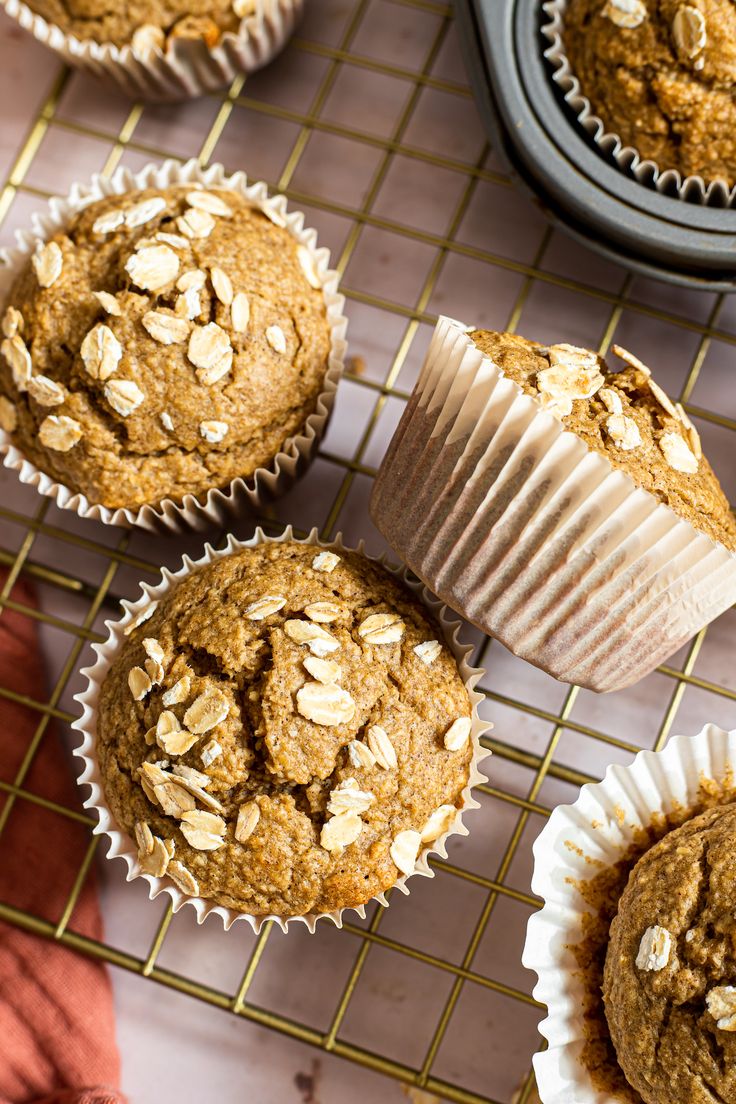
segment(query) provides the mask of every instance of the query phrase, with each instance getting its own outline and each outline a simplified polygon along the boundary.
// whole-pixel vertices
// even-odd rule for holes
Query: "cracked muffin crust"
[[[62,484],[107,507],[135,507],[202,493],[265,467],[314,412],[328,369],[331,338],[324,297],[311,253],[269,214],[232,190],[184,184],[113,195],[89,204],[37,251],[11,287],[4,314],[0,362],[0,425],[28,460]]]
[[[564,44],[573,73],[578,77],[582,92],[606,127],[620,136],[624,144],[634,146],[643,158],[655,160],[662,170],[675,169],[686,175],[700,174],[708,180],[722,178],[731,187],[736,181],[736,9],[730,0],[571,0],[565,11]]]
[[[29,7],[48,22],[79,39],[122,46],[131,43],[134,48],[144,53],[154,47],[165,48],[167,42],[178,37],[202,40],[209,47],[215,46],[225,32],[237,32],[241,18],[254,14],[257,6],[255,0],[133,0],[124,4],[106,4],[96,0],[30,0]]]
[[[472,755],[470,698],[440,628],[422,604],[381,566],[356,554],[285,541],[242,550],[195,570],[135,620],[101,687],[97,752],[106,800],[119,826],[137,839],[142,872],[170,876],[185,892],[249,914],[287,917],[360,905],[413,870],[420,850],[451,828],[468,781]]]
[[[641,857],[632,872],[612,923],[604,973],[603,992],[606,1016],[619,1063],[628,1081],[647,1104],[732,1104],[736,1099],[736,887],[733,844],[736,832],[736,805],[726,805],[701,814],[668,834]]]
[[[635,356],[615,344],[612,351],[622,364],[614,369],[594,352],[564,344],[547,347],[514,334],[475,330],[469,337],[512,380],[564,423],[564,428],[576,433],[588,447],[608,458],[612,465],[630,476],[638,486],[654,495],[686,521],[729,550],[736,550],[736,521],[723,490],[702,451],[697,433],[681,405],[673,403],[652,378],[650,370]]]

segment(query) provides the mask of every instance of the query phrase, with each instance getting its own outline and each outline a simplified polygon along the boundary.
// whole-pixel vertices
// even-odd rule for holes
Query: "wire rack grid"
[[[350,540],[365,536],[381,549],[365,510],[371,479],[412,385],[436,315],[442,311],[483,324],[607,349],[614,338],[661,365],[660,376],[696,421],[732,497],[736,486],[733,458],[736,406],[728,391],[728,372],[736,336],[736,315],[723,297],[677,291],[639,280],[558,238],[525,198],[517,196],[484,139],[456,53],[452,6],[432,0],[324,0],[313,7],[284,56],[263,76],[238,81],[224,94],[178,110],[99,100],[103,93],[81,76],[60,69],[27,132],[0,192],[0,220],[16,225],[84,162],[104,173],[171,155],[223,160],[229,170],[243,167],[303,208],[333,251],[351,317],[353,354],[329,434],[306,480],[259,522],[270,528],[290,520],[329,539],[341,528]],[[268,926],[248,944],[235,985],[223,988],[166,959],[180,917],[140,899],[140,910],[157,919],[144,948],[130,949],[120,937],[99,943],[74,930],[74,908],[95,859],[98,839],[92,837],[61,914],[52,921],[0,902],[0,919],[242,1018],[307,1043],[443,1099],[471,1104],[533,1100],[532,1056],[541,1009],[530,995],[532,980],[518,965],[526,919],[538,903],[528,890],[531,845],[555,802],[574,799],[577,786],[600,777],[608,761],[627,762],[642,746],[660,748],[675,728],[694,732],[705,720],[736,727],[735,623],[732,611],[637,687],[603,699],[552,681],[471,630],[476,663],[488,669],[482,687],[495,730],[483,741],[495,755],[470,838],[454,842],[447,861],[434,860],[435,882],[337,932],[317,932],[307,950],[322,970],[328,957],[336,962],[328,1010],[278,1008],[258,984],[270,957],[282,954],[283,938]],[[64,645],[46,700],[26,698],[0,686],[0,695],[24,705],[38,720],[17,775],[1,783],[0,839],[19,801],[90,827],[87,815],[48,800],[29,784],[33,760],[53,721],[66,728],[76,713],[72,698],[91,643],[102,638],[102,617],[166,563],[197,547],[111,530],[70,517],[4,476],[0,562],[7,569],[0,606],[31,618]],[[387,1036],[360,1034],[353,1014],[376,963],[386,973],[410,965],[425,1010],[398,1051]],[[41,593],[40,610],[9,597],[20,576],[33,580]],[[235,531],[244,536],[255,522],[246,518]],[[80,158],[67,165],[70,142]],[[455,937],[446,942],[448,915]]]

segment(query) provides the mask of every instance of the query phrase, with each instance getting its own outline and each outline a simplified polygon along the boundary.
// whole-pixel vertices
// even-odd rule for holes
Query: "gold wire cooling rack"
[[[335,34],[311,36],[309,20],[273,72],[301,71],[308,61],[317,66],[318,78],[300,103],[283,101],[271,76],[272,95],[257,95],[258,81],[237,80],[222,97],[211,97],[206,132],[185,150],[150,139],[146,121],[160,109],[127,105],[117,130],[64,107],[73,75],[62,69],[29,130],[0,194],[0,221],[19,198],[45,200],[50,191],[34,178],[34,165],[48,140],[100,144],[99,171],[110,174],[119,163],[182,154],[249,170],[247,135],[279,130],[286,147],[280,168],[267,174],[271,186],[320,219],[339,223],[344,232],[334,257],[351,311],[365,310],[391,346],[383,376],[353,360],[342,388],[360,400],[363,416],[349,425],[350,448],[325,444],[316,465],[330,498],[315,518],[303,496],[301,516],[328,540],[347,521],[368,527],[365,500],[380,454],[376,443],[400,414],[427,335],[463,268],[470,309],[482,314],[488,297],[494,301],[491,321],[501,328],[548,323],[560,312],[595,327],[600,352],[630,333],[647,334],[656,345],[665,335],[681,349],[682,367],[666,382],[733,467],[735,418],[729,416],[724,367],[736,341],[724,297],[657,291],[609,265],[583,270],[582,254],[547,227],[521,198],[510,216],[516,243],[487,241],[477,211],[504,222],[511,185],[483,140],[474,152],[462,141],[424,142],[423,128],[460,117],[480,133],[470,94],[459,70],[442,63],[453,34],[451,6],[432,0],[312,0],[330,10]],[[161,960],[173,913],[165,910],[146,954],[135,954],[74,932],[73,911],[95,854],[97,838],[93,837],[58,923],[0,903],[0,919],[161,985],[450,1101],[466,1104],[525,1104],[534,1088],[531,1061],[541,1009],[530,995],[533,980],[521,971],[511,977],[502,960],[519,954],[526,919],[537,903],[528,891],[530,845],[555,802],[574,799],[577,787],[600,776],[607,760],[627,761],[642,746],[661,748],[677,723],[736,723],[736,675],[732,658],[736,629],[730,612],[637,689],[602,699],[546,680],[487,640],[478,640],[474,662],[489,669],[482,688],[497,729],[483,741],[494,754],[490,783],[479,788],[488,820],[470,835],[488,833],[472,853],[459,846],[433,868],[454,887],[473,889],[473,912],[463,916],[463,944],[446,955],[386,928],[386,911],[377,907],[365,924],[349,922],[338,936],[355,950],[326,1025],[270,1009],[252,998],[255,981],[274,941],[270,925],[255,939],[238,986],[229,993],[165,966]],[[1,696],[19,701],[39,716],[35,734],[13,783],[1,782],[0,836],[18,800],[91,826],[79,810],[62,808],[26,788],[31,765],[52,718],[66,726],[75,716],[62,700],[92,641],[100,640],[100,617],[135,589],[118,584],[119,573],[151,578],[159,567],[136,535],[104,532],[91,523],[73,525],[48,502],[29,495],[22,510],[2,502],[0,563],[8,568],[0,606],[23,613],[67,638],[70,650],[46,701],[29,699],[0,687]],[[344,1032],[345,1022],[369,964],[379,951],[406,959],[441,982],[442,997],[417,1059],[410,1062]],[[482,1069],[470,1085],[453,1055],[464,996],[470,990],[487,1031],[487,1069],[507,1061],[498,1026],[522,1007],[532,1018],[519,1067],[491,1096]],[[299,183],[315,135],[344,146],[346,156],[366,161],[366,184],[357,199],[337,198],[329,177]],[[15,603],[8,595],[20,575],[34,580],[43,592],[73,595],[84,607],[77,621]],[[376,82],[378,110],[389,85],[400,103],[389,124],[372,127],[368,111],[340,109],[356,73]],[[423,218],[420,199],[398,195],[398,207],[381,201],[401,173],[453,198],[443,227]],[[385,279],[362,282],[356,260],[369,235]],[[407,250],[414,279],[413,289],[397,288],[385,262]],[[370,46],[377,21],[396,30],[392,61]],[[64,566],[82,553],[105,561],[95,581]],[[517,249],[519,234],[528,243],[531,230],[537,234],[532,248]],[[408,18],[412,24],[411,47],[401,45]],[[276,518],[258,518],[268,529]]]

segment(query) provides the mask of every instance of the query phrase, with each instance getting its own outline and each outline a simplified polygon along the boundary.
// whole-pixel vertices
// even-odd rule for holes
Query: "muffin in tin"
[[[107,508],[138,507],[205,493],[270,463],[315,411],[329,365],[331,332],[313,253],[294,239],[276,215],[232,190],[193,183],[152,187],[92,201],[40,246],[12,284],[5,308],[0,363],[0,423],[25,458],[62,485]]]
[[[194,570],[129,624],[125,643],[111,663],[100,689],[96,752],[105,800],[119,828],[138,841],[140,872],[171,878],[183,892],[250,915],[300,916],[359,906],[413,871],[421,851],[449,830],[461,806],[473,756],[470,697],[440,628],[423,604],[381,566],[356,553],[287,541],[247,547]]]
[[[617,134],[625,146],[633,147],[642,158],[655,162],[661,171],[676,169],[685,177],[696,175],[708,181],[720,180],[730,189],[736,182],[736,93],[736,12],[730,0],[695,0],[690,4],[677,0],[568,0],[564,12],[563,48],[581,91],[607,131]]]

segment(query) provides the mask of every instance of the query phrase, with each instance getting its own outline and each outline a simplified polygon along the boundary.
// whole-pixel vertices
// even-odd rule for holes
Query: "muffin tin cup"
[[[460,41],[476,101],[499,163],[553,224],[587,248],[636,273],[702,291],[736,291],[736,207],[720,208],[707,203],[690,203],[639,182],[634,175],[623,171],[613,158],[606,157],[564,103],[562,90],[553,79],[544,51],[549,43],[542,38],[541,23],[550,19],[541,9],[539,0],[457,0],[454,6]],[[580,275],[573,257],[567,274],[574,279]]]
[[[656,161],[642,157],[635,147],[626,145],[618,134],[607,130],[602,120],[594,113],[591,103],[584,94],[565,50],[563,34],[567,0],[549,0],[541,6],[548,19],[540,29],[550,44],[543,54],[553,69],[552,79],[562,91],[564,99],[578,122],[605,158],[616,164],[621,171],[645,187],[656,189],[660,194],[681,199],[691,203],[721,207],[736,207],[736,187],[731,189],[721,180],[708,181],[699,175],[684,176],[676,169],[662,169]]]
[[[342,926],[344,913],[354,912],[365,919],[366,904],[327,912],[285,917],[274,915],[255,915],[222,907],[207,900],[186,895],[168,877],[156,878],[140,871],[135,842],[119,828],[106,802],[96,752],[96,741],[99,694],[105,677],[123,641],[125,628],[143,608],[162,597],[180,580],[194,570],[246,548],[295,540],[292,527],[288,526],[278,537],[269,537],[259,527],[249,541],[239,541],[230,535],[224,549],[216,550],[206,543],[204,554],[195,561],[184,555],[181,568],[174,572],[162,568],[162,581],[156,585],[141,583],[142,596],[136,601],[123,601],[124,615],[120,620],[104,622],[109,634],[104,643],[92,645],[97,661],[80,672],[87,680],[87,688],[75,697],[83,712],[72,725],[83,737],[74,754],[83,763],[78,781],[90,788],[90,795],[83,800],[84,807],[97,813],[97,822],[92,833],[106,836],[110,841],[107,858],[124,858],[128,871],[126,880],[142,877],[148,881],[150,900],[165,892],[171,899],[174,913],[187,904],[195,909],[198,924],[213,914],[221,919],[226,930],[238,920],[246,920],[257,934],[266,922],[274,920],[284,932],[295,923],[303,924],[313,933],[319,919],[331,920],[338,928]],[[473,752],[468,781],[462,793],[462,803],[451,829],[421,851],[412,875],[401,875],[391,888],[409,894],[408,880],[415,875],[431,878],[435,875],[427,860],[433,852],[447,859],[446,843],[452,835],[467,836],[468,831],[463,822],[463,814],[480,806],[472,795],[472,787],[488,780],[479,768],[481,761],[491,753],[480,745],[480,736],[491,726],[479,717],[478,708],[484,697],[474,689],[484,672],[469,665],[472,647],[459,641],[460,622],[450,617],[444,605],[426,591],[422,584],[409,577],[405,569],[385,563],[385,558],[368,557],[381,564],[396,578],[413,591],[439,623],[445,643],[454,656],[471,702]],[[331,543],[320,541],[315,528],[301,543],[319,549],[357,552],[366,556],[362,541],[356,549],[344,544],[340,535]],[[388,907],[387,890],[370,899]]]
[[[710,723],[695,737],[675,736],[661,752],[641,751],[629,766],[610,766],[602,782],[583,786],[574,804],[558,806],[534,844],[533,892],[543,900],[542,909],[530,917],[522,962],[539,977],[532,995],[547,1006],[548,1015],[538,1027],[549,1046],[533,1058],[540,1099],[546,1104],[610,1104],[611,1094],[595,1087],[582,1061],[585,1039],[584,986],[573,950],[586,936],[586,919],[593,911],[577,887],[622,858],[644,828],[675,810],[679,817],[697,806],[709,781],[728,792],[736,775],[736,730],[728,732]]]
[[[381,466],[369,505],[374,521],[394,550],[440,599],[518,655],[556,677],[600,692],[622,689],[646,675],[701,628],[736,601],[736,554],[717,544],[585,444],[511,380],[475,346],[461,322],[440,318],[418,381]]]
[[[238,32],[226,32],[214,47],[208,47],[203,41],[183,38],[172,39],[167,49],[156,48],[145,53],[134,51],[131,45],[120,47],[113,44],[82,40],[49,23],[20,0],[1,0],[5,13],[44,45],[59,55],[67,64],[87,71],[99,78],[110,81],[130,97],[155,101],[181,101],[221,89],[231,83],[236,76],[253,72],[268,63],[283,47],[290,36],[303,8],[303,0],[259,0],[254,14],[242,19]]]
[[[180,501],[165,499],[155,505],[127,508],[114,508],[92,503],[84,496],[59,483],[28,460],[8,435],[0,429],[0,453],[5,467],[16,472],[21,482],[34,486],[42,494],[54,499],[58,507],[107,524],[173,533],[206,529],[221,524],[244,510],[258,510],[289,489],[311,463],[327,425],[338,383],[344,370],[347,322],[343,312],[344,298],[338,291],[339,275],[329,268],[330,251],[317,245],[316,230],[304,228],[304,214],[288,210],[285,196],[269,197],[266,183],[249,184],[243,171],[228,176],[220,163],[202,169],[195,158],[183,164],[169,159],[161,165],[150,164],[135,174],[122,167],[108,178],[95,175],[88,185],[75,184],[65,198],[51,198],[46,212],[32,215],[30,232],[17,231],[15,249],[0,251],[0,303],[6,300],[13,281],[33,253],[36,243],[64,227],[75,213],[104,196],[124,194],[136,189],[192,183],[232,190],[265,211],[287,229],[294,239],[309,250],[320,278],[332,338],[323,389],[299,434],[288,439],[270,462],[247,478],[238,477],[222,488],[213,488],[196,496],[188,494]]]

